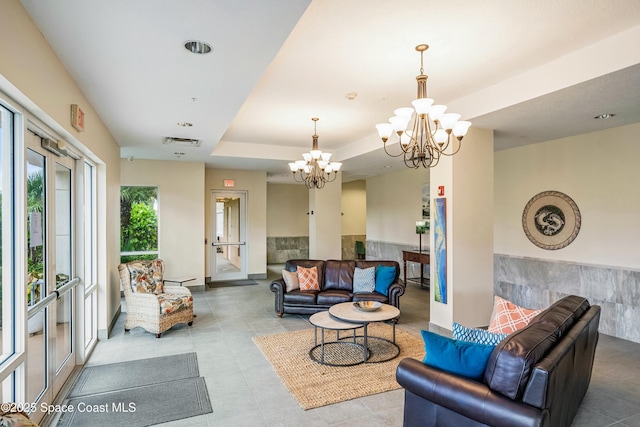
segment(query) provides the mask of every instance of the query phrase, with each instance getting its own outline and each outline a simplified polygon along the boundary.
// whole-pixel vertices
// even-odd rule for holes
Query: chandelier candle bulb
[[[376,125],[380,138],[385,142],[386,142],[391,135],[393,131],[393,126],[389,123],[382,123]]]
[[[449,133],[453,128],[457,121],[459,120],[461,116],[460,114],[452,113],[448,113],[441,116],[440,122],[442,127],[443,128]]]
[[[453,133],[459,140],[461,139],[466,135],[471,124],[471,122],[467,121],[458,121],[455,125],[453,129]]]
[[[443,105],[433,105],[429,111],[429,114],[432,120],[436,123],[438,123],[441,119],[445,112],[447,108],[447,106]]]
[[[412,101],[412,105],[413,105],[416,112],[416,114],[422,115],[428,113],[432,104],[434,103],[434,100],[430,98],[422,98]]]
[[[416,77],[417,87],[417,99],[412,101],[413,108],[409,107],[398,108],[394,110],[394,116],[389,119],[389,123],[377,124],[376,128],[382,141],[385,152],[392,157],[403,157],[404,162],[407,167],[416,168],[422,167],[429,168],[437,165],[441,156],[452,156],[460,150],[461,142],[472,123],[465,121],[460,121],[461,115],[456,113],[445,113],[447,107],[443,105],[434,105],[434,99],[427,97],[427,82],[428,76],[424,74],[424,52],[430,47],[425,44],[420,44],[415,48],[420,54],[420,74]],[[393,132],[397,134],[401,152],[397,154],[390,153],[387,148],[387,143]]]

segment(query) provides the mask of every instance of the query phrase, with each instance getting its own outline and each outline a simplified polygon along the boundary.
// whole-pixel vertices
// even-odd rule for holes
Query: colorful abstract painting
[[[447,304],[447,256],[446,233],[446,198],[436,198],[434,201],[434,214],[432,231],[434,234],[434,248],[433,252],[435,276],[433,279],[434,301]]]

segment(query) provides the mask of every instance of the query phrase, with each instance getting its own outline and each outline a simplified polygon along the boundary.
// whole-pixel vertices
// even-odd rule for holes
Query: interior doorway
[[[211,242],[211,281],[242,280],[248,278],[247,265],[246,217],[247,218],[246,205],[247,193],[240,191],[212,191],[212,206],[213,218]]]

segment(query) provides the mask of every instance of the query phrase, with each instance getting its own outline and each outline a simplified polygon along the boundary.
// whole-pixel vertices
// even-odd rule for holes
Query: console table
[[[423,265],[430,265],[430,257],[428,252],[403,251],[403,259],[404,279],[405,285],[407,282],[407,261],[413,262],[420,263],[420,286],[429,288],[429,282],[425,286],[424,282]]]

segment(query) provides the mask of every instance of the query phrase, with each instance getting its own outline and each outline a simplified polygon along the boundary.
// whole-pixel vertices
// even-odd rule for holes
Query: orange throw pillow
[[[509,334],[523,328],[528,325],[533,318],[542,312],[542,310],[538,310],[526,309],[498,296],[495,296],[493,310],[488,331],[492,333],[505,334]]]
[[[299,287],[301,291],[310,290],[320,290],[318,278],[318,274],[317,267],[308,268],[297,266],[297,271],[298,277]]]

